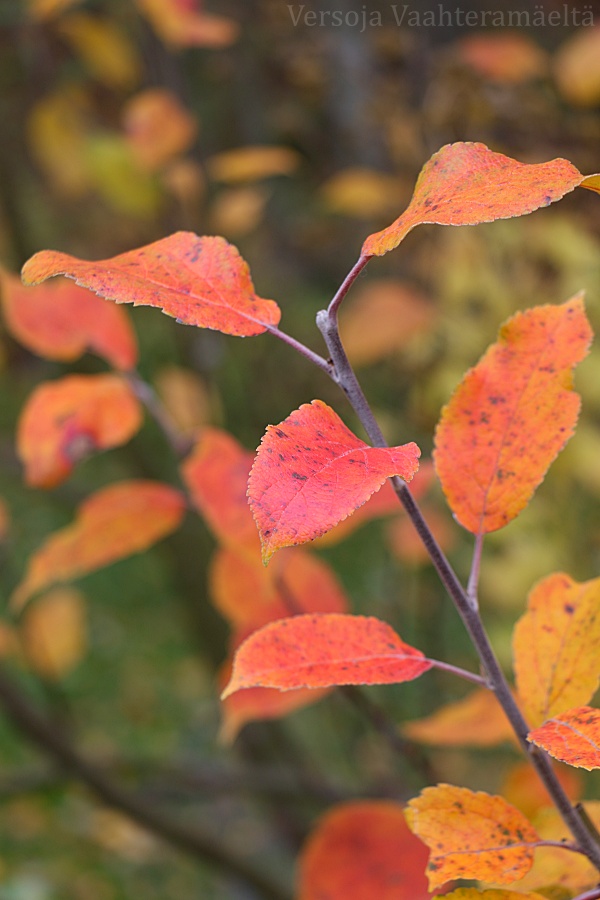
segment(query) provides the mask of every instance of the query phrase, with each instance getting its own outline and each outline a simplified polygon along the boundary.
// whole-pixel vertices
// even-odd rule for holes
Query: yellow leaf
[[[413,740],[427,744],[458,747],[471,746],[494,746],[501,742],[514,739],[514,733],[503,711],[494,694],[489,690],[482,688],[473,691],[464,698],[456,702],[447,704],[426,718],[406,723],[402,728],[403,733]]]
[[[207,161],[207,169],[212,179],[229,184],[237,184],[256,181],[279,175],[288,175],[297,169],[300,162],[300,157],[298,153],[290,148],[281,146],[256,145],[238,148],[215,155]]]
[[[85,597],[76,589],[68,587],[58,587],[41,597],[24,615],[21,626],[21,638],[24,654],[31,667],[39,674],[48,679],[57,680],[64,676],[74,669],[84,657],[87,647]]]
[[[324,202],[330,210],[336,213],[360,217],[369,217],[394,211],[401,203],[405,194],[397,179],[383,173],[366,168],[352,167],[339,172],[322,185],[321,192]]]
[[[100,83],[110,88],[124,90],[131,89],[138,83],[141,73],[141,62],[135,47],[111,19],[77,11],[62,18],[57,26],[58,33],[67,41],[80,57],[94,78]]]

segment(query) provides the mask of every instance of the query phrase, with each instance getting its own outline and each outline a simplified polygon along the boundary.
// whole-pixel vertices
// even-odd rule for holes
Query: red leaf
[[[553,460],[573,433],[581,401],[571,388],[571,370],[587,353],[592,335],[580,296],[560,306],[540,306],[515,315],[501,328],[499,341],[491,346],[478,364],[467,373],[443,412],[436,430],[434,461],[447,500],[457,520],[472,533],[487,533],[505,526],[526,506]]]
[[[408,830],[401,805],[386,801],[359,801],[337,806],[322,817],[303,848],[299,859],[298,900],[427,900],[434,895],[429,892],[425,874],[428,852],[423,843]]]
[[[13,593],[11,603],[14,609],[20,609],[32,595],[56,583],[72,580],[146,549],[178,527],[185,511],[185,501],[181,493],[162,483],[139,480],[131,480],[114,484],[98,491],[81,504],[74,524],[52,533],[30,559],[25,576]]]
[[[48,285],[33,287],[24,287],[19,277],[0,271],[0,284],[6,325],[13,337],[29,350],[50,360],[74,361],[89,348],[117,368],[126,370],[134,367],[137,360],[137,344],[135,334],[125,311],[62,278]]]
[[[589,770],[600,768],[600,710],[585,705],[557,715],[529,733],[528,738],[531,742],[541,747],[554,757],[570,765]]]
[[[306,687],[315,688],[346,684],[388,684],[413,680],[431,668],[431,662],[418,650],[404,643],[389,625],[375,618],[337,614],[312,614],[278,620],[253,633],[242,645],[236,654],[231,681],[223,693],[224,698],[241,689],[260,686],[289,690]]]
[[[460,142],[443,146],[424,166],[419,176],[411,202],[405,212],[389,227],[368,237],[362,248],[362,256],[382,255],[395,248],[414,227],[419,224],[472,225],[527,214],[556,201],[581,183],[583,176],[571,163],[563,158],[540,164],[524,164],[491,150],[482,143]]]
[[[17,451],[24,465],[26,483],[32,486],[50,488],[64,480],[71,472],[75,464],[93,452],[126,443],[141,426],[142,414],[139,403],[127,381],[115,374],[90,376],[74,375],[39,385],[29,398],[20,416],[17,435]]]
[[[398,475],[409,482],[418,467],[419,448],[413,443],[393,448],[372,448],[356,437],[344,424],[331,408],[321,401],[316,400],[309,404],[305,404],[277,426],[269,426],[259,448],[248,482],[248,498],[260,534],[265,564],[277,549],[306,542],[322,535],[361,506],[384,482],[387,477]]]
[[[158,307],[181,323],[204,327],[241,337],[260,334],[279,322],[280,310],[273,301],[261,299],[255,294],[248,267],[235,248],[221,237],[199,237],[190,232],[178,232],[166,238],[107,260],[92,262],[81,261],[67,254],[54,251],[42,251],[34,255],[23,267],[22,275],[25,283],[34,284],[56,275],[63,274],[100,295],[115,302]]]

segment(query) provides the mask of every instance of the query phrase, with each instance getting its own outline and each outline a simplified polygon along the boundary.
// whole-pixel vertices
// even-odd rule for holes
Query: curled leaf
[[[529,733],[528,738],[531,742],[541,747],[554,757],[570,765],[589,770],[600,768],[600,710],[586,706],[582,706],[562,713],[550,719]]]

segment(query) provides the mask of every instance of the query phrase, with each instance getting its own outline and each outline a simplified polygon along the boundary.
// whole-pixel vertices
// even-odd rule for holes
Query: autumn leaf
[[[253,631],[274,620],[304,613],[345,613],[348,608],[348,599],[330,567],[315,556],[298,548],[282,552],[270,567],[265,568],[258,557],[254,560],[229,548],[218,549],[211,562],[209,575],[210,597],[217,609],[235,628]]]
[[[77,463],[94,452],[126,443],[141,428],[142,412],[139,402],[126,380],[116,375],[107,374],[94,376],[74,375],[39,385],[28,399],[20,415],[17,432],[17,452],[25,468],[25,482],[31,486],[48,488],[53,487],[65,479]]]
[[[514,85],[526,82],[546,74],[548,67],[548,57],[545,51],[529,38],[515,32],[501,32],[497,34],[479,33],[461,40],[456,48],[459,60],[484,78],[499,84]]]
[[[39,598],[35,604],[28,608],[22,620],[20,634],[21,642],[26,659],[33,670],[45,678],[58,680],[66,675],[78,665],[84,657],[87,647],[87,633],[85,599],[79,591],[71,587],[61,586],[53,589]]]
[[[222,696],[224,698],[241,689],[260,686],[289,690],[305,687],[315,688],[346,684],[389,684],[413,680],[433,666],[420,651],[404,643],[388,624],[371,617],[332,614],[298,615],[278,620],[253,633],[239,648],[235,658],[232,677]]]
[[[552,756],[572,766],[588,770],[600,768],[600,710],[585,705],[556,715],[529,733],[528,738],[531,742],[541,747]]]
[[[528,892],[526,893],[500,889],[496,889],[480,891],[475,888],[460,888],[455,891],[444,895],[445,900],[548,900],[542,894]]]
[[[552,806],[553,801],[544,784],[539,778],[532,778],[532,770],[529,760],[513,764],[502,781],[500,793],[507,801],[517,808],[528,818],[533,822],[541,809],[546,809]],[[573,805],[580,799],[582,792],[581,774],[566,766],[555,764],[553,766],[555,776]]]
[[[554,75],[560,94],[570,103],[578,107],[591,108],[596,106],[600,98],[600,27],[577,28],[560,47],[553,60]]]
[[[107,16],[91,15],[84,12],[71,12],[59,20],[55,27],[62,38],[75,52],[93,77],[101,84],[112,90],[130,91],[139,82],[143,66],[135,44],[115,22]]]
[[[192,46],[220,48],[228,46],[236,40],[238,35],[238,26],[232,19],[203,12],[200,0],[134,0],[140,12],[146,17],[159,37],[166,43],[175,47],[188,47]]]
[[[208,159],[206,164],[209,176],[214,180],[229,184],[242,184],[261,180],[275,176],[290,175],[297,169],[301,161],[299,154],[291,148],[283,146],[256,145],[240,147],[220,153]]]
[[[284,547],[304,543],[320,536],[360,507],[391,475],[398,475],[409,482],[417,469],[420,452],[415,443],[393,448],[372,448],[356,437],[329,406],[320,400],[302,406],[277,426],[269,426],[258,450],[248,483],[248,499],[260,534],[264,563],[268,561],[275,551]]]
[[[485,747],[494,746],[504,741],[514,739],[514,733],[503,710],[492,691],[482,688],[471,692],[467,696],[456,702],[445,704],[428,717],[404,723],[402,727],[403,733],[413,741],[434,745],[462,747],[469,746]]]
[[[47,285],[24,287],[17,276],[0,271],[0,284],[5,322],[12,336],[20,343],[35,353],[48,359],[68,362],[77,359],[89,348],[117,368],[126,370],[134,367],[137,360],[137,343],[133,329],[125,311],[65,279],[60,279]]]
[[[130,480],[111,485],[98,491],[81,504],[74,523],[50,535],[38,550],[30,557],[25,576],[12,594],[11,603],[14,610],[20,610],[30,597],[54,584],[73,580],[114,562],[145,550],[179,526],[185,509],[185,500],[180,492],[164,484],[141,480]]]
[[[247,336],[260,334],[279,321],[280,311],[275,302],[256,297],[248,267],[235,248],[221,237],[199,237],[190,232],[178,232],[168,237],[104,261],[87,262],[57,251],[39,251],[23,266],[22,275],[26,284],[36,284],[56,275],[63,274],[103,297],[121,303],[158,307],[181,323],[217,330],[230,335]]]
[[[515,627],[513,641],[516,681],[521,704],[525,717],[531,725],[535,726],[570,708],[588,703],[597,689],[600,679],[600,619],[598,612],[600,601],[600,578],[579,584],[564,573],[554,573],[536,584],[529,595],[527,610]]]
[[[515,315],[501,329],[498,342],[492,345],[476,366],[469,370],[442,413],[435,435],[434,463],[447,500],[457,520],[474,534],[491,532],[505,526],[526,506],[551,463],[573,433],[580,406],[580,397],[572,390],[571,371],[587,354],[592,335],[579,295],[561,306],[540,306]]]
[[[557,159],[542,164],[524,164],[491,150],[482,143],[459,142],[443,146],[425,165],[418,178],[412,199],[406,211],[389,227],[368,237],[362,248],[362,256],[380,256],[397,247],[411,229],[420,224],[471,225],[527,214],[558,200],[579,185],[582,179],[581,173],[567,160]]]
[[[151,172],[159,171],[171,160],[189,148],[194,141],[198,128],[197,120],[182,104],[174,93],[164,88],[149,88],[134,95],[126,104],[122,113],[123,126],[127,142],[138,164],[143,170]]]
[[[337,805],[321,818],[302,849],[298,863],[298,900],[402,900],[427,900],[433,895],[428,891],[425,873],[428,853],[422,842],[408,830],[401,805],[388,801],[360,801]]]
[[[539,839],[536,831],[524,816],[501,797],[444,784],[424,789],[417,798],[409,801],[406,816],[409,827],[431,850],[428,867],[429,887],[434,889],[456,878],[478,879],[503,885],[518,880],[528,872],[533,862],[534,849]]]
[[[259,556],[259,540],[246,495],[248,478],[254,456],[247,451],[227,432],[207,426],[202,432],[192,451],[181,464],[181,475],[190,493],[194,505],[205,519],[216,538],[226,546],[234,546],[239,549],[244,547],[254,559]]]

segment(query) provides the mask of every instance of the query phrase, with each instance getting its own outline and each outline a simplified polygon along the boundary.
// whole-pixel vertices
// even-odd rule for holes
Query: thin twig
[[[487,682],[483,677],[457,666],[434,659],[428,659],[432,666],[457,676],[474,684],[480,687],[487,687]]]
[[[306,358],[324,371],[329,377],[333,377],[333,367],[331,363],[315,352],[291,336],[281,330],[275,326],[266,326],[268,332],[290,346]]]
[[[191,451],[194,441],[181,433],[174,423],[153,389],[136,371],[128,371],[125,376],[134,393],[150,414],[164,434],[175,455],[181,460]]]
[[[267,900],[291,900],[289,890],[249,860],[222,845],[214,835],[197,825],[181,824],[130,792],[123,789],[88,760],[59,734],[48,720],[40,714],[7,674],[0,667],[0,701],[8,718],[21,733],[68,772],[87,786],[101,801],[123,813],[176,848],[206,863],[212,864],[251,887]]]
[[[600,885],[578,896],[572,899],[574,900],[600,900]]]

